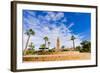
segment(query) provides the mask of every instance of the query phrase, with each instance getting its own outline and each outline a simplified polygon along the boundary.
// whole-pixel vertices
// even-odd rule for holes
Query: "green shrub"
[[[31,55],[35,54],[35,51],[33,50],[27,50],[26,53],[26,55]]]
[[[88,48],[84,48],[79,51],[81,52],[90,52],[92,51]]]
[[[61,51],[70,51],[68,49],[64,49]]]

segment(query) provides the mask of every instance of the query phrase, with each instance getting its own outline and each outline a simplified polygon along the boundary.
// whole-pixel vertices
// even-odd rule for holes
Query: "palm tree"
[[[44,49],[45,48],[45,44],[41,44],[40,46],[40,50],[41,48]]]
[[[39,49],[43,51],[41,52],[44,52],[45,46],[45,44],[41,44]]]
[[[77,39],[72,35],[70,40],[74,41],[73,42],[73,48],[75,51],[75,41],[73,40]]]
[[[29,46],[33,51],[35,47],[33,43],[31,42]]]
[[[48,42],[48,37],[46,36],[44,37],[45,43],[45,47],[46,49],[47,40]]]
[[[26,31],[26,33],[25,33],[28,37],[25,48],[26,51],[28,44],[28,43],[31,36],[31,35],[35,35],[35,33],[32,29],[28,29],[30,30]],[[25,52],[24,53],[25,55]]]
[[[50,46],[50,42],[48,42],[48,50]]]

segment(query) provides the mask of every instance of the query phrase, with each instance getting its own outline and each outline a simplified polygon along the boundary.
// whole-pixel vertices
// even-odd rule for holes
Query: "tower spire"
[[[56,51],[59,51],[60,49],[60,41],[58,36],[57,38],[56,47]]]

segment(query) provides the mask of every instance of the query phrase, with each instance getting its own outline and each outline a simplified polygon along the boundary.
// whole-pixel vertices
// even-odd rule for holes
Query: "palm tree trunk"
[[[73,39],[73,50],[75,50],[75,43]]]
[[[29,35],[27,40],[24,52],[24,56],[26,53],[26,52],[28,44],[30,37],[30,35]]]

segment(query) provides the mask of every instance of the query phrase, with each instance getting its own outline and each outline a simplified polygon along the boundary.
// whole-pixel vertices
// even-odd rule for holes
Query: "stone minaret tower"
[[[56,51],[60,51],[60,41],[58,36],[57,38],[56,47]]]

